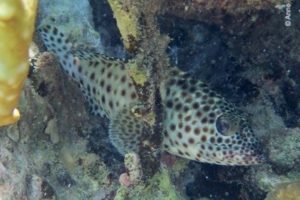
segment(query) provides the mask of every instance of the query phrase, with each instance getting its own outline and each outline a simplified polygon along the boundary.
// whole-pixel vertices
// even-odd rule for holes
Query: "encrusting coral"
[[[19,111],[16,108],[19,100],[20,92],[23,87],[23,84],[28,72],[28,51],[32,38],[34,27],[35,16],[36,14],[37,0],[19,0],[15,1],[7,0],[2,0],[0,3],[0,126],[11,124],[17,121],[20,117]]]

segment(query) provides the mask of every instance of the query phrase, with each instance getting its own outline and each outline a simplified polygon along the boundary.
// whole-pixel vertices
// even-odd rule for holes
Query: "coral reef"
[[[17,1],[3,0],[0,4],[0,43],[1,41],[0,50],[0,122],[0,126],[11,124],[16,122],[20,117],[19,111],[16,108],[19,101],[20,94],[23,87],[24,81],[27,76],[29,63],[28,62],[28,53],[30,44],[32,40],[32,35],[34,30],[35,16],[36,14],[37,0],[29,0]]]

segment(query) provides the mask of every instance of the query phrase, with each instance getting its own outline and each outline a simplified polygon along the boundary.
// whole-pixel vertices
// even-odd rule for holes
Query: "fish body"
[[[260,150],[259,143],[255,137],[251,128],[247,121],[245,114],[237,109],[213,91],[208,88],[203,82],[195,79],[188,74],[177,69],[171,69],[168,74],[162,82],[160,88],[161,97],[163,105],[163,142],[162,147],[165,151],[185,158],[202,162],[224,165],[247,165],[261,163],[264,158]],[[123,154],[132,151],[138,151],[140,144],[144,128],[150,126],[140,118],[136,116],[132,113],[132,108],[143,103],[138,99],[138,95],[131,78],[126,67],[126,61],[107,57],[101,54],[89,50],[73,50],[72,45],[68,40],[65,35],[56,28],[50,25],[44,25],[39,29],[44,43],[48,50],[54,53],[58,58],[63,70],[75,80],[79,85],[91,108],[92,113],[107,117],[110,121],[109,130],[110,139],[119,152]]]
[[[239,110],[233,105],[229,103],[221,96],[212,90],[204,83],[193,78],[187,73],[175,71],[165,82],[161,88],[161,94],[164,104],[165,111],[163,148],[170,153],[193,160],[210,163],[226,165],[247,165],[261,163],[264,159],[260,150],[261,149],[258,141],[255,137],[251,128],[246,118],[246,114]]]
[[[125,60],[113,59],[91,50],[73,50],[71,44],[62,32],[59,32],[57,28],[47,25],[40,29],[39,28],[44,43],[48,50],[56,55],[64,72],[73,78],[76,83],[78,83],[81,90],[90,106],[92,113],[98,115],[112,119],[117,111],[118,110],[129,105],[138,103],[137,94],[134,88],[133,82],[125,68]]]

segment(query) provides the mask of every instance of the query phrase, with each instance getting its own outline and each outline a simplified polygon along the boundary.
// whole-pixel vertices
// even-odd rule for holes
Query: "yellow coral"
[[[130,49],[132,45],[131,44],[132,40],[136,40],[139,36],[140,32],[138,28],[138,18],[137,13],[134,13],[133,5],[125,5],[127,4],[125,3],[129,1],[112,0],[108,0],[117,22],[117,25],[122,36],[125,48]]]
[[[16,108],[18,103],[21,90],[28,72],[28,51],[32,38],[37,4],[37,0],[1,0],[0,3],[0,126],[7,125],[16,122],[20,117],[19,112]]]
[[[290,183],[281,185],[277,187],[275,191],[271,192],[268,194],[266,199],[264,200],[300,200],[300,182],[296,182],[294,183]]]
[[[133,63],[133,61],[129,63],[128,68],[129,66],[129,72],[128,72],[129,74],[133,79],[135,83],[141,86],[145,86],[144,85],[147,80],[147,76],[145,71],[141,68],[137,66],[137,61],[136,59]]]

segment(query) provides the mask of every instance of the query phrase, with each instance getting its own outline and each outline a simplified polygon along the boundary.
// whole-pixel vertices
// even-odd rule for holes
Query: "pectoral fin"
[[[117,149],[123,155],[130,152],[134,152],[138,153],[142,143],[144,137],[143,136],[145,131],[150,129],[150,126],[143,120],[142,116],[137,115],[133,112],[131,108],[125,108],[116,113],[116,114],[110,122],[109,129],[109,136],[112,143]]]

